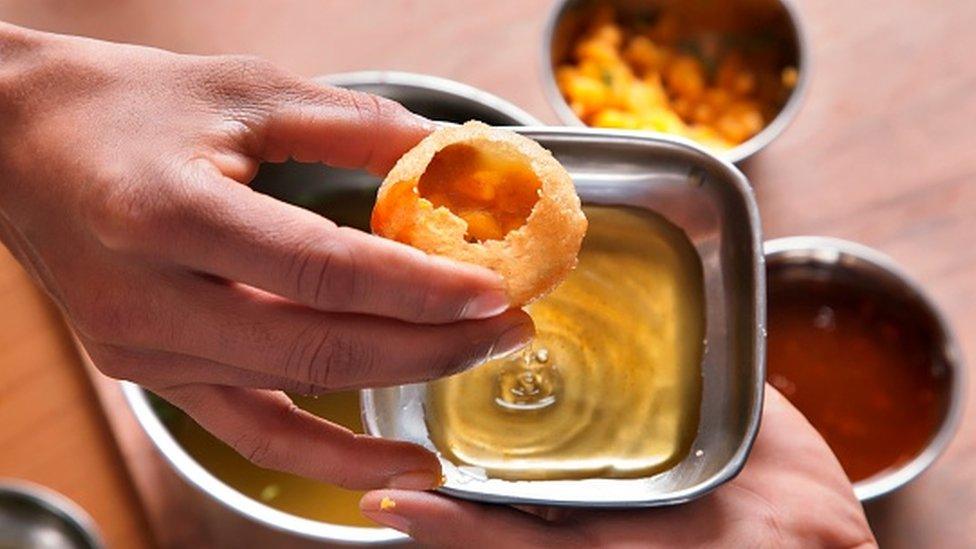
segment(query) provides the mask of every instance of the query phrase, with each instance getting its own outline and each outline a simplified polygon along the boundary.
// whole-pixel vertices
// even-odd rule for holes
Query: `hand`
[[[506,507],[472,504],[431,493],[385,490],[368,493],[360,504],[365,514],[374,520],[407,533],[425,545],[441,547],[659,547],[871,547],[877,546],[864,514],[841,467],[819,434],[775,389],[767,386],[762,427],[746,467],[737,478],[708,496],[682,506],[631,511],[550,509],[529,513]],[[392,498],[395,508],[379,510],[383,497]]]
[[[182,408],[201,424],[257,464],[356,488],[391,486],[429,489],[441,479],[435,456],[415,445],[360,436],[297,409],[280,390],[308,393],[416,381],[442,376],[520,346],[532,335],[531,321],[521,312],[509,311],[501,281],[489,271],[431,257],[409,247],[336,225],[314,214],[252,191],[246,186],[261,161],[281,162],[289,158],[385,174],[398,157],[430,131],[430,123],[383,99],[317,84],[252,58],[183,56],[157,50],[33,32],[0,23],[0,237],[59,305],[97,365],[105,374],[141,383]]]

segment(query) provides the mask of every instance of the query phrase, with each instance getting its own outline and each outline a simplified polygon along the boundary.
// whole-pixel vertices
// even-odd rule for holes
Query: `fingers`
[[[159,390],[190,384],[208,384],[247,388],[281,390],[300,395],[316,395],[326,393],[326,389],[280,376],[238,368],[209,360],[181,354],[100,344],[82,337],[83,344],[92,360],[104,374],[114,378],[132,381],[150,389]]]
[[[490,319],[441,325],[422,325],[359,315],[341,315],[320,313],[270,299],[253,298],[235,310],[228,307],[200,313],[201,320],[212,314],[212,321],[202,320],[200,330],[183,341],[191,346],[191,354],[257,371],[279,375],[328,390],[388,385],[424,381],[452,374],[523,347],[534,333],[531,321],[523,311],[511,311]]]
[[[360,507],[364,515],[379,523],[406,533],[425,546],[450,548],[487,547],[577,547],[583,541],[572,526],[566,524],[552,525],[540,518],[505,506],[483,505],[462,501],[431,493],[390,490],[381,490],[366,494],[361,500]]]
[[[301,162],[319,162],[339,167],[366,169],[377,175],[384,175],[398,158],[435,128],[431,122],[410,112],[395,102],[369,94],[339,88],[290,74],[264,59],[245,56],[218,56],[194,65],[199,70],[200,92],[212,102],[228,123],[233,152],[264,161],[279,162],[292,158]]]
[[[524,346],[535,332],[529,316],[517,309],[489,319],[438,325],[427,325],[362,315],[325,313],[306,308],[249,287],[186,276],[168,284],[157,284],[138,306],[120,296],[121,304],[103,303],[110,326],[85,334],[99,343],[177,353],[256,372],[260,372],[298,382],[304,387],[331,390],[423,381],[450,374]]]
[[[333,390],[423,381],[448,375],[522,347],[535,333],[530,317],[519,309],[489,319],[440,325],[424,325],[361,315],[320,313],[244,286],[226,284],[189,276],[185,280],[156,285],[152,293],[132,302],[120,295],[121,304],[105,303],[101,328],[82,327],[80,333],[96,364],[109,376],[133,380],[151,387],[166,387],[178,384],[209,383],[243,387],[274,388],[302,394],[313,394]]]
[[[257,128],[254,155],[266,161],[279,162],[292,158],[300,162],[321,162],[332,166],[348,168],[362,168],[379,175],[384,175],[402,155],[434,129],[431,122],[410,112],[399,104],[371,94],[338,88],[310,81],[295,80],[290,88],[278,89],[276,97],[269,98],[273,107]]]
[[[411,247],[348,228],[340,228],[318,215],[262,195],[219,175],[209,163],[199,162],[180,175],[183,179],[178,190],[167,187],[151,193],[134,193],[107,199],[103,216],[108,219],[96,229],[103,243],[113,249],[154,257],[165,257],[192,269],[253,286],[321,310],[362,313],[427,323],[443,323],[465,318],[483,318],[499,314],[509,306],[501,278],[486,269],[429,256]]]
[[[433,454],[414,444],[358,435],[296,407],[283,393],[205,385],[189,385],[157,391],[159,395],[185,411],[203,427],[254,463],[262,467],[285,471],[352,489],[364,489],[381,486],[395,486],[408,489],[427,489],[437,485],[441,475],[439,463]]]

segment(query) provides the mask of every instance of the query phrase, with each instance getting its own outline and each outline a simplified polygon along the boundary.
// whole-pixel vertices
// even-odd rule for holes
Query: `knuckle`
[[[363,484],[359,475],[351,468],[342,464],[331,464],[323,474],[328,478],[329,483],[347,489],[363,489]]]
[[[264,436],[247,434],[238,439],[232,446],[244,457],[252,463],[261,467],[272,468],[276,462],[276,455],[274,451],[272,439]]]
[[[244,55],[233,55],[225,56],[223,60],[223,66],[228,72],[237,76],[239,80],[252,83],[266,82],[280,76],[280,72],[276,65],[266,58],[254,55],[242,54]]]
[[[340,291],[344,293],[333,293],[332,295],[342,296],[355,303],[366,301],[371,295],[372,281],[370,271],[363,266],[352,245],[348,243],[362,236],[361,232],[348,227],[340,227],[335,230],[336,237],[332,242],[332,258],[330,262],[329,277],[336,279],[340,286],[331,288],[333,292]]]
[[[340,89],[338,97],[342,105],[354,109],[363,123],[372,123],[379,119],[393,118],[403,114],[407,111],[403,106],[396,102],[373,94],[352,90]]]
[[[329,365],[328,370],[333,372],[333,385],[337,388],[347,388],[353,380],[375,381],[377,377],[375,355],[371,346],[360,341],[356,338],[351,337],[347,338],[335,338],[327,358]]]
[[[100,242],[107,248],[118,251],[140,251],[151,235],[158,233],[159,207],[159,194],[153,196],[128,181],[121,167],[103,167],[98,179],[108,188],[103,192],[98,204],[92,210],[91,225]]]
[[[285,87],[287,79],[283,72],[267,59],[251,55],[226,55],[216,57],[205,67],[206,73],[203,78],[203,87],[221,103],[237,106],[256,104],[263,104],[271,99],[274,92]]]
[[[295,274],[296,295],[303,301],[327,308],[347,309],[349,304],[365,300],[369,285],[368,274],[358,267],[358,260],[353,250],[344,240],[342,236],[346,228],[335,229],[335,237],[323,243],[320,239],[299,247],[292,260],[292,270]]]
[[[389,108],[383,106],[383,102],[375,95],[362,92],[349,91],[351,103],[362,118],[382,118],[384,111]]]
[[[297,379],[315,389],[338,389],[347,386],[352,372],[356,373],[356,379],[369,379],[374,366],[374,358],[372,349],[350,334],[339,334],[328,321],[312,324],[299,334],[289,356],[287,370],[292,373],[292,378]]]
[[[281,406],[268,420],[268,430],[258,430],[241,433],[238,437],[230,441],[230,445],[240,454],[254,464],[266,468],[277,468],[281,466],[283,461],[281,448],[275,443],[275,438],[272,433],[284,430],[286,425],[294,420],[299,409],[293,402],[286,406]]]

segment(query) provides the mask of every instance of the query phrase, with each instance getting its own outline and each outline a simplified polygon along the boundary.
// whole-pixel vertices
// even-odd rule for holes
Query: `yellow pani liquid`
[[[273,508],[298,516],[340,525],[375,527],[379,526],[362,515],[358,503],[364,492],[349,490],[290,474],[266,469],[256,466],[214,437],[180,411],[178,416],[169,423],[171,432],[185,450],[209,472],[238,491]],[[346,391],[315,397],[292,397],[301,408],[358,432],[362,433],[358,392]]]
[[[623,207],[587,207],[589,226],[575,271],[553,293],[527,308],[537,327],[537,338],[524,353],[490,362],[463,373],[429,384],[425,416],[432,441],[443,456],[456,464],[483,468],[490,477],[514,480],[642,477],[674,467],[688,452],[697,433],[701,393],[701,363],[704,335],[702,268],[696,252],[682,231],[654,213]]]

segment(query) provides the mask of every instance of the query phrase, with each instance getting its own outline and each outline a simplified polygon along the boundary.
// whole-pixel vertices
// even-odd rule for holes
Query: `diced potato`
[[[760,132],[763,128],[765,124],[762,114],[756,109],[750,109],[740,113],[739,118],[740,122],[746,129],[750,138],[751,137]]]
[[[744,63],[741,55],[736,52],[732,52],[724,56],[717,69],[715,77],[715,82],[718,87],[730,92],[734,90],[735,86],[735,82],[739,73],[744,67]]]
[[[466,196],[474,200],[485,203],[491,203],[495,198],[497,189],[502,183],[502,174],[496,171],[484,170],[473,172],[465,185],[458,186],[458,190]]]
[[[695,34],[686,27],[694,22],[666,8],[647,26],[622,27],[618,22],[614,10],[604,5],[590,14],[585,31],[574,47],[575,62],[557,68],[557,82],[573,111],[587,124],[599,127],[652,130],[686,136],[716,150],[731,148],[760,132],[789,90],[796,86],[798,75],[795,67],[782,68],[771,66],[777,56],[748,49],[708,49],[709,43],[695,42]]]
[[[695,104],[691,117],[696,123],[705,124],[712,122],[716,116],[715,108],[706,102]]]
[[[688,137],[712,149],[719,150],[725,150],[733,147],[735,145],[723,137],[710,126],[702,125],[693,125],[689,130]]]
[[[626,106],[630,111],[639,112],[654,108],[659,108],[663,106],[667,106],[667,97],[660,85],[656,86],[647,82],[638,80],[629,85]]]
[[[684,135],[687,131],[687,127],[678,115],[669,110],[663,109],[655,109],[643,115],[640,120],[640,127],[660,132],[680,135]]]
[[[482,211],[468,211],[457,214],[468,223],[468,228],[467,234],[478,240],[498,240],[503,239],[506,233],[498,222],[490,213]]]
[[[703,101],[713,108],[717,112],[724,111],[731,104],[732,98],[729,92],[720,88],[711,88],[703,94]]]
[[[705,88],[705,78],[704,67],[696,58],[686,55],[680,55],[672,60],[665,73],[665,81],[670,89],[677,95],[690,99],[696,99],[701,96]]]
[[[609,63],[618,59],[617,49],[614,45],[600,40],[591,39],[580,42],[576,47],[575,54],[578,59],[585,59],[594,61],[601,64]]]
[[[793,89],[797,84],[799,75],[797,69],[794,67],[787,67],[782,70],[781,77],[781,82],[784,87],[788,89]]]
[[[561,90],[569,86],[570,82],[580,75],[580,71],[575,66],[569,65],[560,65],[555,72],[556,81]]]
[[[579,64],[579,71],[581,75],[599,80],[600,80],[603,72],[603,65],[591,59],[582,59]]]
[[[621,46],[623,38],[623,33],[619,26],[613,23],[608,23],[597,26],[593,34],[594,39],[607,44],[615,48],[619,48]]]
[[[686,97],[676,97],[671,104],[675,113],[685,119],[690,119],[695,108],[695,102]]]
[[[747,70],[740,70],[735,76],[732,82],[732,86],[731,91],[740,96],[748,95],[754,92],[756,88],[756,79],[753,73]]]
[[[575,105],[574,110],[578,108],[580,112],[584,116],[590,113],[597,111],[605,106],[609,98],[609,89],[601,82],[592,78],[581,76],[576,76],[568,81],[563,89],[570,100],[571,104]]]
[[[732,114],[725,114],[716,121],[715,126],[722,136],[731,141],[736,143],[744,141],[748,136],[748,130],[739,122],[738,117]]]
[[[623,55],[627,62],[634,66],[637,72],[643,74],[659,71],[662,67],[666,57],[662,49],[657,47],[650,39],[645,36],[638,35],[631,39]]]
[[[592,120],[592,125],[596,127],[630,129],[635,129],[639,128],[637,116],[617,109],[606,109],[597,113]]]

